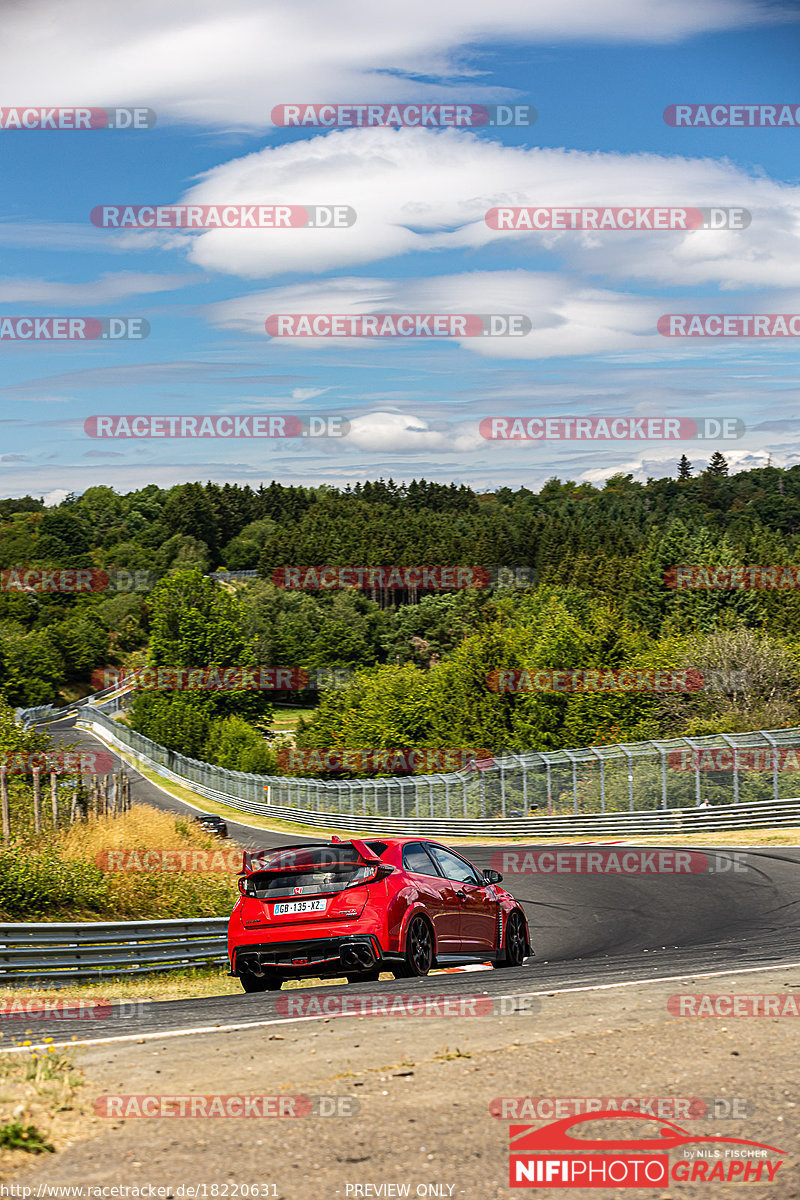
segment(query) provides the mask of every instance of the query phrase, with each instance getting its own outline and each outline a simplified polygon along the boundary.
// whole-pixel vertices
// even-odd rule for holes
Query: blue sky
[[[666,312],[800,313],[799,128],[670,128],[661,115],[670,103],[800,103],[798,8],[749,0],[567,0],[553,7],[503,0],[490,5],[414,0],[395,13],[358,0],[347,4],[255,0],[144,2],[124,11],[93,0],[33,0],[7,17],[0,57],[0,107],[133,105],[156,110],[156,128],[136,131],[0,130],[0,317],[140,317],[152,326],[145,342],[0,342],[0,494],[60,496],[99,483],[128,488],[198,479],[342,484],[375,477],[452,479],[478,488],[538,486],[549,476],[597,481],[620,469],[641,478],[671,473],[681,452],[702,467],[713,449],[723,449],[734,467],[798,463],[797,339],[674,340],[658,336],[655,321]],[[300,102],[527,102],[539,111],[534,127],[484,130],[286,130],[270,124],[273,105]],[[271,312],[385,312],[526,313],[534,326],[526,338],[448,340],[269,339],[262,323]],[[161,231],[96,229],[88,215],[97,204],[176,204],[189,198],[198,203],[342,203],[355,207],[359,220],[348,230]],[[487,208],[499,204],[743,206],[753,215],[746,231],[493,233],[482,219]],[[481,418],[491,416],[738,417],[748,430],[737,442],[488,443],[477,434]],[[84,420],[94,414],[262,414],[336,414],[350,419],[352,431],[343,440],[91,439]]]

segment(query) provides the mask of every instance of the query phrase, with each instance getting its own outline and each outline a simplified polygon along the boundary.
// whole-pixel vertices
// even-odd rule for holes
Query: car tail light
[[[350,888],[374,882],[385,877],[394,872],[395,868],[388,864],[378,862],[365,864],[357,868],[352,877],[345,887]]]

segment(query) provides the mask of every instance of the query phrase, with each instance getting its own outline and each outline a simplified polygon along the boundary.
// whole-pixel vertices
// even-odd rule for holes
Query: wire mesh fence
[[[121,700],[116,696],[101,707],[83,706],[80,720],[103,729],[107,737],[151,764],[157,772],[186,782],[203,795],[246,802],[250,812],[277,807],[320,813],[421,820],[519,819],[530,815],[560,817],[621,812],[656,812],[705,806],[747,804],[795,797],[800,781],[800,728],[516,754],[507,752],[474,762],[456,773],[339,779],[247,774],[197,761],[160,746],[112,717]]]

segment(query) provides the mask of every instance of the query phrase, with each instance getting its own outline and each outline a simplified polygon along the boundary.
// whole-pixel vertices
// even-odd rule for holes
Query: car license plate
[[[277,902],[274,906],[274,914],[279,915],[289,913],[295,913],[325,911],[326,905],[326,901],[322,899],[310,899],[288,902]]]

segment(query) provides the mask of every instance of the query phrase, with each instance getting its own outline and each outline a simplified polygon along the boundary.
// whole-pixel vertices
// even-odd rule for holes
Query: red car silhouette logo
[[[645,1114],[615,1110],[604,1110],[581,1116],[568,1117],[543,1127],[513,1125],[509,1127],[510,1151],[514,1153],[581,1152],[618,1150],[652,1152],[664,1152],[689,1144],[728,1144],[760,1148],[781,1155],[787,1153],[772,1146],[744,1139],[693,1134],[670,1122],[660,1121],[659,1137],[632,1139],[597,1139],[572,1136],[569,1131],[575,1126],[600,1120],[645,1121],[652,1124],[653,1118]]]

